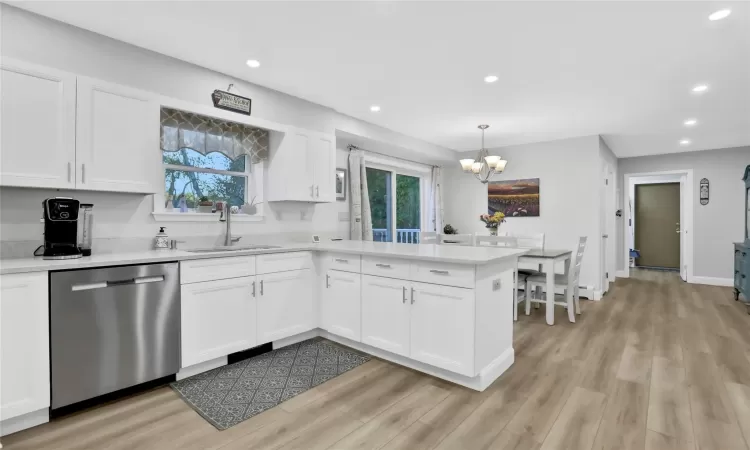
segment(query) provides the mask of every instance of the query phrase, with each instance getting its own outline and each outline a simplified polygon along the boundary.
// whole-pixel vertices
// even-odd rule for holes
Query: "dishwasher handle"
[[[116,287],[137,284],[144,284],[164,281],[165,277],[163,275],[159,276],[139,277],[121,280],[100,282],[95,283],[77,284],[71,286],[71,291],[79,291],[96,289],[110,287]]]

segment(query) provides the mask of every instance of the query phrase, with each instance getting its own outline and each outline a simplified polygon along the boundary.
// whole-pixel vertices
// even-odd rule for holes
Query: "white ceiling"
[[[61,2],[12,2],[16,6],[121,40],[324,105],[350,115],[443,146],[459,150],[476,149],[480,142],[476,124],[488,122],[487,147],[494,147],[601,133],[617,156],[623,157],[750,145],[750,4],[738,2],[462,2],[229,2],[113,1]],[[729,7],[733,13],[725,20],[713,22],[707,18],[711,12]],[[691,87],[699,83],[709,84],[709,90],[701,95],[692,94]],[[247,59],[259,59],[261,67],[253,70],[244,65]],[[681,124],[687,118],[698,118],[698,125],[688,129]],[[495,84],[486,84],[482,79],[490,73],[500,77]],[[677,142],[688,137],[693,143],[682,148]],[[369,112],[373,103],[383,107],[380,113]]]

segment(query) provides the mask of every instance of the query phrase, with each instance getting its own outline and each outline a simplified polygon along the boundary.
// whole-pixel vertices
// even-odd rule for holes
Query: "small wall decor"
[[[228,91],[214,90],[211,96],[214,106],[214,107],[246,115],[251,115],[251,99],[228,92],[232,89],[233,84],[230,84],[227,90]]]
[[[709,202],[709,180],[706,178],[702,178],[700,181],[700,204],[706,206]]]
[[[335,185],[336,195],[336,199],[340,201],[346,201],[347,173],[347,169],[336,169],[336,176]]]
[[[497,212],[502,212],[507,217],[536,217],[540,216],[540,178],[526,179],[499,181],[493,181],[488,183],[488,214],[493,215]]]

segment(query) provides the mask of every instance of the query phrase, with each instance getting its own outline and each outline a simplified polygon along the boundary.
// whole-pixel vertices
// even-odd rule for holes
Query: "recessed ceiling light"
[[[692,88],[692,91],[698,93],[706,91],[708,88],[708,86],[704,84],[700,84],[695,86]]]
[[[381,107],[377,105],[374,105],[370,107],[370,111],[373,112],[379,112],[381,111]]]
[[[709,16],[709,20],[714,21],[715,21],[723,19],[727,17],[731,14],[731,10],[729,9],[723,9],[715,12],[710,15]]]
[[[252,59],[246,61],[247,66],[248,66],[252,68],[257,68],[260,66],[260,62],[256,60]]]
[[[493,83],[497,81],[499,79],[498,76],[494,75],[489,75],[484,78],[484,81],[488,83]]]
[[[689,145],[692,142],[688,139],[683,139],[679,141],[679,143],[680,145],[685,146]]]
[[[685,120],[684,123],[685,126],[693,126],[697,124],[697,120],[695,119],[687,119],[689,120]]]

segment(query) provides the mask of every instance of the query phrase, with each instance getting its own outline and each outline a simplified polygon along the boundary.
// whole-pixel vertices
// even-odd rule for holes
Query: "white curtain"
[[[350,214],[350,239],[355,240],[372,241],[373,239],[371,212],[368,193],[364,152],[360,150],[352,150],[349,155],[350,193],[351,193]]]
[[[444,212],[443,208],[442,187],[442,169],[439,167],[433,167],[431,175],[431,185],[430,198],[428,206],[430,225],[433,229],[425,231],[435,231],[438,233],[442,233],[443,225],[443,216]]]

